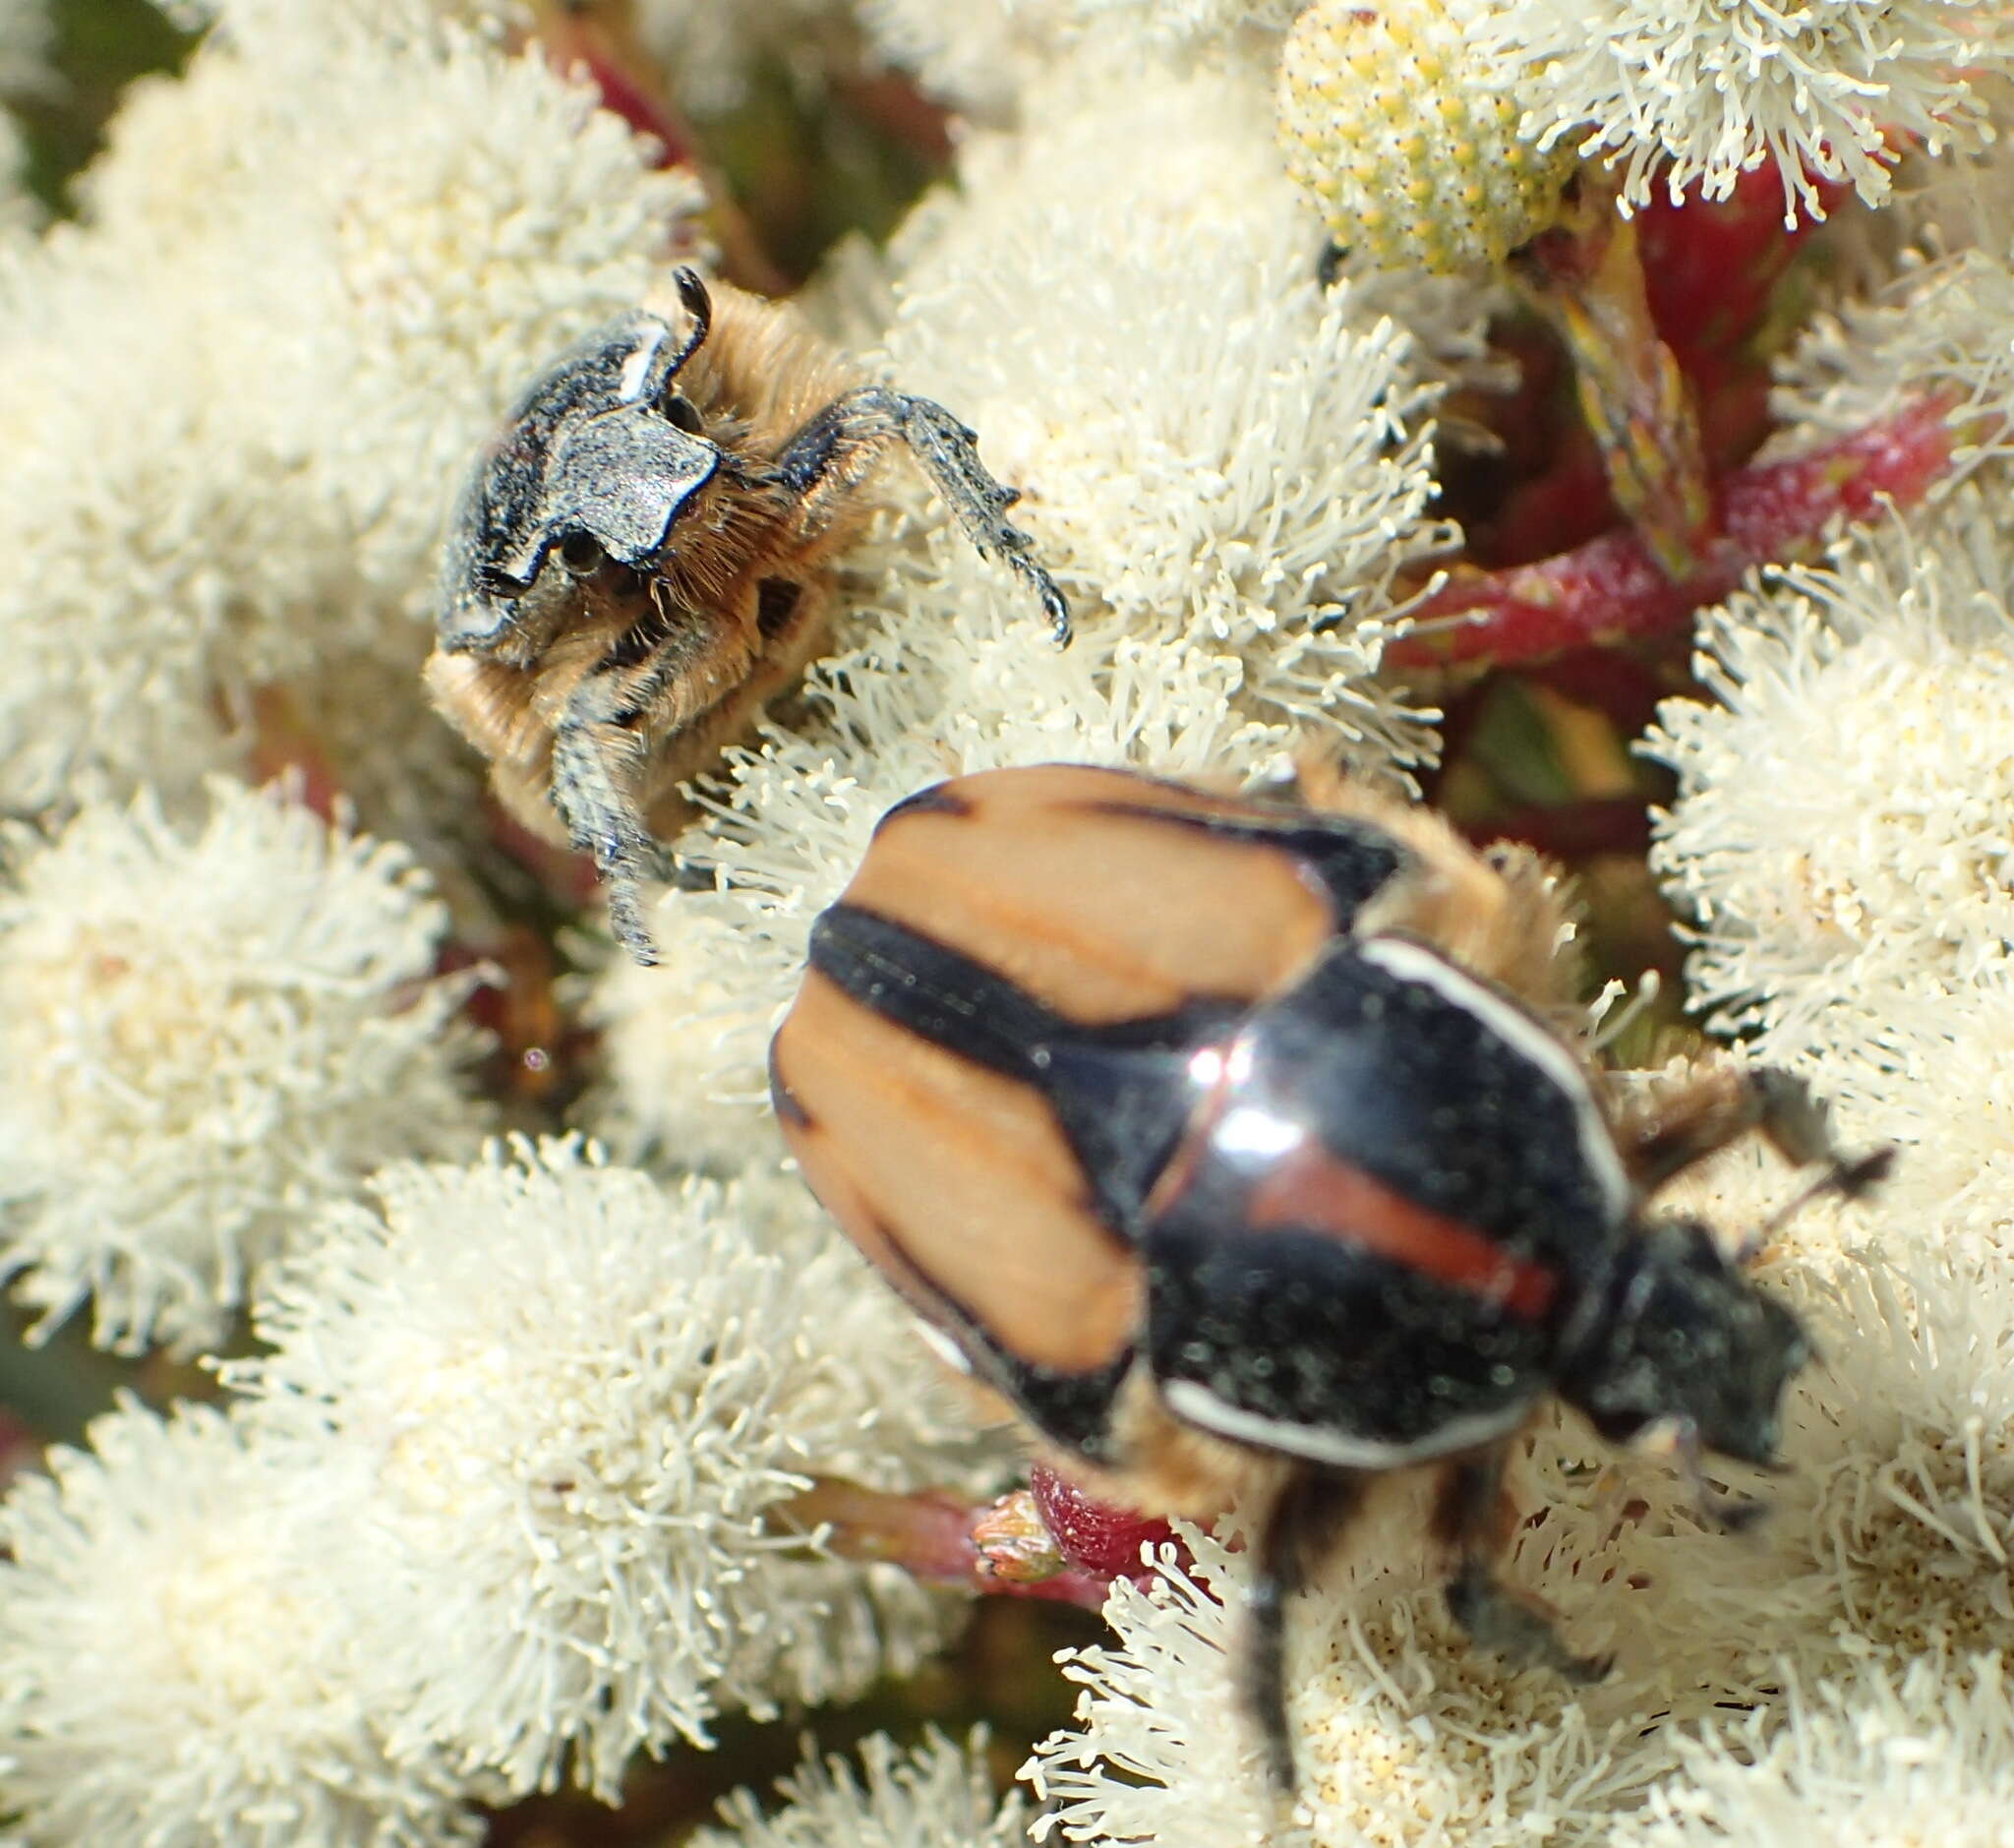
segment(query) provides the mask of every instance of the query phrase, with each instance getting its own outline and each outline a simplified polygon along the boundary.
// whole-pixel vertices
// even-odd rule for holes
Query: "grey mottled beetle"
[[[1005,511],[1017,500],[979,462],[973,434],[939,404],[856,379],[790,310],[680,268],[674,278],[684,328],[646,308],[608,324],[563,355],[526,390],[466,484],[447,544],[438,636],[426,677],[438,707],[491,761],[498,795],[521,821],[592,855],[607,886],[614,932],[641,963],[656,960],[642,914],[641,884],[657,859],[652,826],[681,818],[678,783],[705,766],[820,647],[826,613],[825,563],[859,532],[877,505],[862,485],[890,447],[907,446],[979,553],[1007,563],[1037,595],[1059,643],[1070,635],[1066,599]]]

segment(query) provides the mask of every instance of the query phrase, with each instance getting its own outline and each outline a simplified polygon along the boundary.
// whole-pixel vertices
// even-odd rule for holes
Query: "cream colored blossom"
[[[1948,519],[1914,538],[1899,528],[1850,545],[1831,566],[1775,571],[1703,621],[1700,671],[1714,703],[1674,701],[1663,708],[1648,747],[1679,771],[1681,797],[1661,825],[1654,863],[1671,877],[1698,931],[1688,974],[1692,994],[1719,1029],[1751,1034],[1760,1058],[1816,1067],[1835,1055],[1881,1066],[1883,1041],[1938,1004],[2006,974],[2006,945],[2014,940],[2014,836],[2007,827],[2014,778],[2004,720],[2014,689],[2014,625],[2009,618],[2010,553],[1968,495]]]
[[[1280,140],[1288,171],[1321,215],[1334,243],[1380,268],[1416,268],[1442,275],[1487,271],[1555,221],[1574,161],[1570,148],[1539,149],[1518,134],[1521,72],[1474,43],[1473,22],[1486,9],[1474,0],[1409,0],[1370,10],[1347,0],[1319,0],[1297,19],[1282,48],[1277,90]]]
[[[1958,1659],[1941,1648],[1898,1661],[1869,1660],[1847,1680],[1808,1682],[1787,1667],[1781,1708],[1729,1717],[1684,1747],[1684,1770],[1651,1792],[1643,1818],[1627,1819],[1613,1839],[1617,1848],[1773,1848],[1792,1840],[1864,1843],[1865,1848],[1916,1848],[1932,1839],[1941,1848],[2003,1848],[2014,1836],[2014,1704],[2009,1700],[2005,1666],[1998,1651]]]
[[[276,1352],[228,1370],[266,1446],[323,1476],[331,1509],[309,1569],[356,1613],[363,1642],[359,1684],[402,1752],[440,1747],[470,1771],[495,1770],[515,1792],[554,1784],[565,1769],[611,1801],[633,1751],[706,1739],[720,1710],[850,1696],[885,1667],[903,1671],[938,1639],[938,1605],[900,1572],[829,1562],[765,1525],[765,1514],[824,1472],[889,1488],[945,1475],[941,1412],[901,1381],[880,1287],[836,1240],[815,1254],[764,1248],[760,1197],[690,1180],[673,1191],[572,1143],[496,1149],[476,1167],[395,1166],[372,1183],[381,1207],[338,1209],[261,1299],[255,1324]]]
[[[915,1749],[899,1750],[885,1733],[872,1735],[859,1746],[860,1768],[838,1757],[808,1762],[777,1785],[783,1806],[765,1816],[748,1790],[738,1791],[722,1805],[724,1826],[701,1829],[692,1838],[693,1848],[1020,1848],[1027,1840],[1027,1805],[1017,1793],[998,1800],[992,1792],[980,1755],[984,1735],[976,1735],[962,1749],[931,1729]]]
[[[405,660],[395,698],[376,711],[375,754],[391,736],[438,764],[449,750],[417,686],[431,623],[436,552],[450,493],[485,432],[530,375],[582,327],[639,296],[693,194],[688,180],[648,170],[649,148],[535,57],[517,57],[410,0],[349,0],[252,19],[229,38],[207,40],[185,77],[138,86],[84,186],[85,216],[13,273],[0,315],[6,387],[0,390],[0,485],[18,521],[13,566],[0,588],[0,638],[12,666],[0,693],[0,803],[26,809],[151,782],[176,801],[210,770],[238,765],[256,729],[253,691],[267,682],[304,682],[357,658]]]
[[[1677,1659],[1662,1652],[1705,1607],[1692,1586],[1690,1608],[1643,1637],[1629,1637],[1655,1604],[1674,1551],[1689,1562],[1710,1536],[1659,1539],[1611,1478],[1582,1467],[1567,1536],[1551,1524],[1528,1528],[1508,1569],[1512,1583],[1565,1609],[1573,1645],[1598,1642],[1604,1623],[1614,1623],[1626,1649],[1624,1673],[1595,1689],[1571,1689],[1552,1674],[1510,1670],[1455,1633],[1435,1590],[1423,1585],[1419,1483],[1381,1489],[1400,1506],[1353,1530],[1320,1585],[1288,1609],[1288,1707],[1297,1740],[1298,1795],[1288,1828],[1276,1813],[1239,1689],[1249,1577],[1244,1555],[1184,1529],[1197,1563],[1193,1572],[1162,1559],[1149,1587],[1117,1581],[1104,1609],[1116,1642],[1073,1652],[1064,1672],[1083,1685],[1076,1727],[1042,1741],[1023,1774],[1052,1807],[1036,1829],[1102,1846],[1151,1840],[1160,1848],[1408,1848],[1424,1840],[1507,1848],[1535,1841],[1589,1842],[1672,1763],[1677,1716],[1712,1710],[1715,1699],[1751,1698],[1760,1686],[1722,1609],[1717,1673],[1695,1682],[1697,1666],[1715,1655],[1696,1639]]]
[[[91,1424],[89,1452],[57,1450],[49,1475],[21,1478],[0,1510],[0,1643],[9,1667],[0,1682],[0,1800],[16,1839],[54,1848],[425,1848],[480,1840],[481,1820],[459,1801],[467,1789],[428,1754],[393,1760],[357,1697],[355,1613],[300,1564],[301,1510],[287,1476],[273,1469],[237,1423],[207,1407],[185,1407],[166,1420],[133,1403]]]
[[[1935,399],[1947,405],[1961,477],[1985,460],[2004,457],[2011,448],[2008,408],[2014,398],[2014,246],[2007,242],[2005,183],[1976,200],[1972,209],[1992,214],[1991,232],[1982,245],[1960,245],[1932,263],[1909,262],[1887,287],[1814,321],[1781,364],[1775,405],[1789,427],[1779,447],[1804,446],[1863,429],[1912,403]]]
[[[11,873],[0,902],[0,1217],[17,1295],[56,1324],[91,1300],[96,1340],[128,1349],[158,1340],[186,1350],[219,1339],[251,1274],[322,1204],[352,1195],[364,1173],[391,1159],[472,1150],[488,1117],[461,1075],[478,1043],[454,1019],[471,980],[431,978],[446,915],[404,850],[335,828],[279,796],[218,781],[202,827],[177,828],[148,797],[127,808],[91,807],[46,843],[23,827],[10,836]]]
[[[1770,165],[1781,179],[1787,214],[1820,210],[1818,181],[1848,182],[1870,205],[1886,200],[1897,146],[1913,139],[1934,150],[1991,136],[1973,85],[1978,75],[2004,71],[2014,50],[2014,31],[2004,9],[1988,0],[1907,0],[1871,7],[1863,0],[1811,0],[1790,9],[1761,0],[1505,0],[1477,28],[1486,54],[1523,62],[1538,93],[1525,128],[1545,145],[1564,142],[1620,169],[1626,204],[1641,207],[1661,187],[1674,198],[1696,184],[1706,198],[1726,198],[1741,173]]]
[[[1929,1647],[1964,1656],[2004,1646],[2014,1614],[2014,1274],[2004,1253],[1981,1255],[1940,1249],[1935,1227],[1892,1216],[1883,1222],[1876,1247],[1819,1278],[1784,1279],[1813,1327],[1826,1360],[1807,1371],[1786,1405],[1784,1454],[1791,1471],[1779,1486],[1780,1508],[1763,1535],[1786,1596],[1810,1612],[1780,1643],[1812,1677],[1845,1677],[1872,1657],[1902,1662]]]

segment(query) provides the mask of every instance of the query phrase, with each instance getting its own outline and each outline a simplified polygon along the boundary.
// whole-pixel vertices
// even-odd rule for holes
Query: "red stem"
[[[1932,397],[1799,458],[1739,469],[1714,485],[1714,537],[1691,571],[1677,583],[1663,573],[1639,534],[1618,530],[1552,559],[1485,573],[1461,573],[1418,607],[1419,627],[1393,643],[1385,657],[1392,667],[1524,664],[1588,644],[1609,645],[1672,632],[1684,626],[1693,612],[1728,595],[1757,566],[1810,557],[1836,517],[1866,518],[1884,500],[1902,507],[1916,505],[1950,468],[1954,442],[1947,400]]]

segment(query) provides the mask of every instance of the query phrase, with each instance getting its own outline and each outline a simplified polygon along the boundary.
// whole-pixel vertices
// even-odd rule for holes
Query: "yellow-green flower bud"
[[[1440,0],[1390,0],[1372,7],[1355,0],[1318,0],[1299,17],[1284,45],[1278,85],[1279,132],[1290,175],[1312,196],[1334,239],[1385,268],[1413,267],[1448,274],[1498,263],[1551,222],[1574,158],[1570,147],[1542,150],[1517,136],[1521,105],[1497,65],[1471,50],[1465,30],[1472,8]]]

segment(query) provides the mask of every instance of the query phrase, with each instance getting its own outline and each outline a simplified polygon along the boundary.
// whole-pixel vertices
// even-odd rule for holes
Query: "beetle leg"
[[[1641,1190],[1651,1194],[1751,1130],[1757,1130],[1794,1165],[1824,1162],[1829,1171],[1821,1185],[1856,1198],[1879,1177],[1878,1162],[1847,1158],[1831,1138],[1826,1107],[1799,1077],[1772,1067],[1742,1068],[1710,1062],[1674,1094],[1660,1101],[1644,1121],[1624,1132],[1626,1158]]]
[[[1496,1578],[1492,1558],[1501,1551],[1503,1448],[1449,1465],[1432,1519],[1437,1535],[1457,1551],[1458,1563],[1444,1591],[1451,1617],[1472,1642],[1524,1666],[1543,1666],[1577,1684],[1600,1680],[1610,1671],[1612,1657],[1578,1657],[1566,1648],[1546,1617],[1511,1594]]]
[[[1258,1537],[1255,1560],[1256,1574],[1249,1604],[1250,1639],[1246,1652],[1243,1697],[1262,1736],[1273,1784],[1281,1795],[1291,1794],[1295,1781],[1293,1743],[1285,1703],[1284,1614],[1288,1599],[1311,1582],[1362,1501],[1363,1478],[1344,1470],[1304,1468],[1287,1478]]]
[[[1069,605],[1057,583],[1036,558],[1032,538],[1005,518],[1006,511],[1020,496],[994,479],[977,454],[975,434],[937,402],[870,385],[846,393],[813,415],[792,438],[775,462],[784,485],[800,498],[813,526],[823,523],[891,444],[907,446],[980,556],[1001,560],[1025,581],[1040,602],[1059,645],[1070,640]]]
[[[658,854],[635,796],[636,779],[646,756],[643,741],[622,722],[608,719],[575,719],[570,715],[556,728],[552,748],[552,795],[574,848],[591,855],[606,888],[609,919],[614,935],[638,963],[649,966],[658,960],[643,914],[642,886]]]

